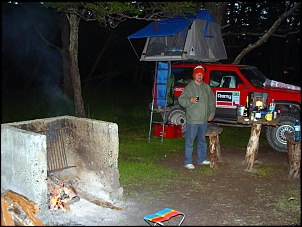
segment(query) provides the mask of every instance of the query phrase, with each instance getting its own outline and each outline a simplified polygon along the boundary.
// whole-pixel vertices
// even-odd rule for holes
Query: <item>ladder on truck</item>
[[[162,127],[160,138],[161,138],[161,142],[163,142],[165,125],[167,101],[167,95],[168,79],[171,73],[171,62],[156,62],[154,80],[152,92],[152,100],[151,107],[150,122],[149,135],[148,142],[150,142],[152,128],[153,124],[160,124]],[[156,114],[161,114],[162,118],[162,121],[154,121],[153,119],[153,115]],[[156,106],[156,111],[155,109]]]

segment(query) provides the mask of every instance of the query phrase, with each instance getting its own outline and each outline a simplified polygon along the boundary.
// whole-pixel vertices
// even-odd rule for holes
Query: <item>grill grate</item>
[[[74,167],[76,166],[69,166],[68,163],[65,150],[64,137],[64,128],[58,128],[60,129],[55,129],[43,131],[41,133],[47,136],[47,163],[48,167],[47,171],[50,172],[54,172],[63,170],[69,168]]]

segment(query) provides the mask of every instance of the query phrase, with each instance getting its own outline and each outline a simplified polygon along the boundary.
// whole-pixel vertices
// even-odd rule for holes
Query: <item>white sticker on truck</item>
[[[225,91],[216,91],[216,107],[223,108],[228,108],[233,109],[238,108],[236,107],[240,105],[240,91],[231,91],[233,92]]]

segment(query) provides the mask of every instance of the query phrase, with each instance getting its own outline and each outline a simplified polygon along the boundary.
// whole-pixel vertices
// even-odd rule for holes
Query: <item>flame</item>
[[[62,183],[60,188],[50,190],[50,209],[55,210],[59,209],[63,209],[66,210],[65,207],[67,207],[67,202],[77,196],[72,189],[67,187],[63,184]]]

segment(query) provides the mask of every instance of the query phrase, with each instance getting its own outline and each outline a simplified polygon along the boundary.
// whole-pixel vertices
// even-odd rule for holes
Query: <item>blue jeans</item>
[[[193,160],[192,156],[193,152],[195,138],[197,137],[197,163],[201,163],[206,160],[207,145],[205,135],[208,126],[208,122],[204,123],[206,124],[187,124],[186,126],[185,139],[185,158],[184,165],[191,164],[193,164]]]

